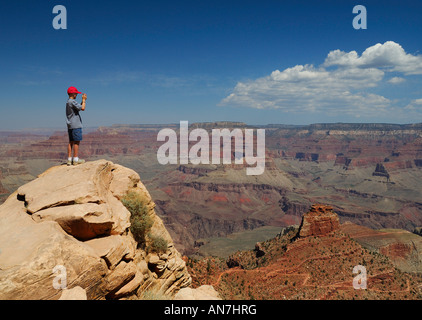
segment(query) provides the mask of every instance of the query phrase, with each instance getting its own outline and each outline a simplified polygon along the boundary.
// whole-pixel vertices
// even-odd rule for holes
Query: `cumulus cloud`
[[[345,52],[338,50],[331,51],[328,55],[324,63],[325,67],[332,66],[368,68],[373,68],[384,69],[387,71],[394,71],[403,73],[406,75],[418,75],[422,74],[422,56],[420,55],[416,56],[411,54],[407,54],[403,48],[398,44],[392,41],[388,41],[383,44],[379,43],[366,49],[359,58],[357,51]]]
[[[388,82],[392,84],[398,84],[402,83],[406,81],[407,80],[401,77],[393,77],[386,82]]]
[[[414,111],[421,110],[422,108],[422,98],[420,99],[415,99],[410,102],[405,108],[407,110]]]
[[[272,72],[269,76],[243,83],[238,83],[231,94],[221,101],[221,105],[227,105],[242,106],[261,109],[281,109],[288,112],[314,112],[323,110],[332,113],[345,112],[349,114],[357,114],[356,110],[364,111],[362,106],[371,105],[375,108],[384,108],[390,104],[389,99],[375,94],[371,94],[358,90],[376,86],[378,82],[382,80],[384,72],[375,68],[363,69],[351,68],[328,71],[323,68],[316,68],[311,65],[300,65],[281,71],[277,70]]]
[[[382,111],[393,111],[393,101],[381,95],[369,92],[371,88],[378,87],[387,72],[401,73],[405,75],[416,74],[422,74],[422,57],[407,54],[399,44],[390,41],[383,44],[377,44],[365,50],[360,57],[355,50],[347,53],[339,50],[331,51],[321,66],[316,67],[312,65],[298,65],[281,71],[276,69],[268,76],[244,82],[238,82],[231,94],[222,100],[219,105],[245,107],[261,109],[280,109],[286,112],[323,112],[331,115],[340,114],[346,114],[358,117],[372,117]],[[405,81],[403,77],[393,77],[388,81],[394,85]]]

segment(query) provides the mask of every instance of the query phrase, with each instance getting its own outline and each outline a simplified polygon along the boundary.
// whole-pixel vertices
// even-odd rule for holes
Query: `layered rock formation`
[[[355,240],[364,247],[388,257],[397,268],[404,272],[422,273],[422,238],[418,235],[402,229],[387,229],[375,230],[362,226],[357,225],[350,222],[346,222],[340,226],[340,231]]]
[[[157,133],[164,128],[180,129],[177,123],[158,125],[117,125],[85,133],[82,154],[85,159],[95,160],[102,156],[131,168],[139,173],[157,205],[156,212],[162,218],[178,249],[185,254],[196,253],[195,242],[205,238],[221,236],[266,225],[281,227],[300,223],[302,215],[313,202],[330,203],[342,222],[348,221],[375,229],[386,228],[400,228],[411,231],[422,225],[421,183],[422,179],[422,124],[406,125],[380,124],[321,124],[302,126],[266,125],[266,157],[265,172],[260,176],[246,176],[243,165],[159,165],[156,154],[162,142],[157,141]],[[65,159],[66,132],[65,131],[41,135],[8,133],[0,133],[0,182],[4,188],[2,195],[0,185],[0,204],[4,201],[11,191],[28,182],[49,167]],[[231,129],[238,128],[255,128],[244,123],[223,123],[191,124],[190,129],[202,127],[208,130],[218,127]]]
[[[187,264],[192,277],[193,286],[200,287],[211,283],[223,299],[268,300],[268,299],[289,300],[383,300],[387,299],[402,300],[420,300],[422,296],[420,265],[420,254],[421,250],[419,236],[403,230],[373,230],[349,222],[339,225],[338,218],[330,206],[315,205],[303,216],[303,222],[299,230],[294,227],[287,228],[274,238],[257,243],[253,249],[238,251],[230,256],[224,265],[223,260],[209,257],[201,260],[190,259]],[[358,265],[366,267],[367,273],[365,290],[356,290],[353,284],[356,276],[353,270]]]
[[[149,294],[159,294],[171,298],[182,288],[190,286],[191,280],[186,265],[159,217],[154,212],[155,205],[136,172],[105,160],[100,160],[77,166],[59,166],[53,167],[42,174],[36,179],[20,188],[10,196],[0,208],[0,299],[63,299],[74,296],[95,299],[141,298]],[[165,252],[157,253],[139,247],[130,231],[130,213],[119,199],[129,192],[137,192],[146,204],[148,213],[153,222],[150,234],[166,240],[168,246]]]
[[[323,236],[328,234],[338,229],[340,224],[338,215],[333,211],[333,207],[319,204],[314,204],[311,208],[309,212],[305,214],[302,218],[302,222],[299,229],[299,237],[319,236]]]

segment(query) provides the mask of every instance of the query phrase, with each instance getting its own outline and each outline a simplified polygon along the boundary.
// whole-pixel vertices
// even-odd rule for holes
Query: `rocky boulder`
[[[78,286],[76,287],[71,288],[73,289],[64,289],[60,298],[58,299],[61,300],[87,300],[87,298],[85,290]]]
[[[192,288],[184,288],[182,289],[175,295],[174,300],[221,300],[221,298],[218,292],[210,285],[203,285],[199,287],[194,289]]]
[[[301,224],[299,228],[299,237],[319,236],[323,236],[328,234],[338,229],[340,225],[339,219],[338,215],[334,212],[332,207],[320,204],[315,204],[311,207],[310,211],[303,216]]]
[[[105,160],[100,160],[76,166],[58,166],[50,168],[36,179],[18,189],[0,207],[0,299],[85,299],[139,299],[147,291],[171,298],[181,289],[190,285],[191,278],[179,252],[175,249],[172,239],[154,209],[155,205],[137,173],[132,170]],[[144,200],[153,223],[150,233],[154,236],[164,238],[168,244],[167,250],[158,254],[142,248],[137,244],[130,230],[130,213],[119,199],[129,192],[136,192]]]

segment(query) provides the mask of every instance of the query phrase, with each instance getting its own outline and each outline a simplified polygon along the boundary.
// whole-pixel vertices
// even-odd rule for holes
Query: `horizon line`
[[[320,122],[304,124],[273,123],[261,124],[254,124],[241,121],[220,120],[218,121],[189,122],[190,125],[207,124],[205,125],[216,124],[223,124],[223,123],[249,126],[258,127],[265,127],[269,128],[274,127],[292,127],[290,128],[299,127],[320,126],[335,125],[357,125],[366,126],[370,125],[385,126],[416,126],[420,125],[422,128],[422,122],[405,123],[381,122]],[[87,126],[87,127],[82,128],[89,131],[104,127],[107,128],[129,126],[127,127],[152,126],[164,126],[166,125],[177,126],[181,123],[171,122],[165,123],[118,123],[110,125]],[[0,130],[0,133],[15,132],[21,132],[36,131],[40,132],[45,131],[66,131],[66,127],[30,127],[28,128],[12,129]]]

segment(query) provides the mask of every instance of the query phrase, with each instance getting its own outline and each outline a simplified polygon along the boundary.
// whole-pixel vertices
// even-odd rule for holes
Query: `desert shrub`
[[[166,252],[168,247],[168,243],[167,240],[166,240],[160,236],[152,235],[153,234],[148,234],[148,238],[150,239],[150,244],[149,242],[148,250],[149,252],[164,253]]]
[[[140,197],[140,195],[135,192],[128,192],[121,200],[121,201],[131,214],[130,219],[131,224],[130,229],[136,241],[141,245],[145,243],[145,238],[151,228],[153,224],[153,220],[148,214],[148,209],[145,200]]]

